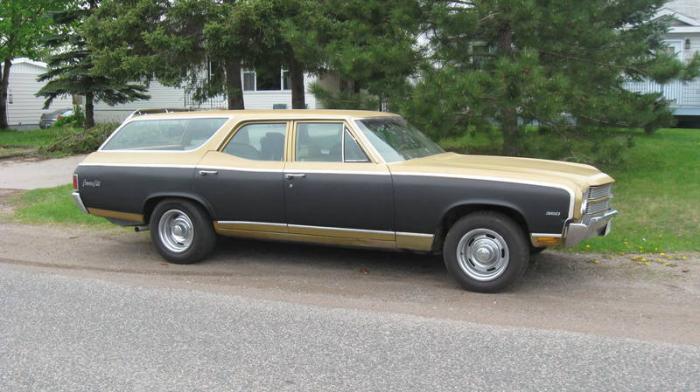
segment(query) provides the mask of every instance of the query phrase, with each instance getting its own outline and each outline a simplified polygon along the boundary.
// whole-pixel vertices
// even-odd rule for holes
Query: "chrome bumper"
[[[85,206],[84,205],[80,196],[79,192],[73,192],[72,195],[73,199],[75,203],[82,212],[87,214],[88,213],[89,213]]]
[[[566,228],[564,235],[565,238],[564,243],[565,246],[573,246],[588,238],[599,236],[604,236],[608,235],[611,229],[611,221],[614,216],[618,214],[618,210],[611,210],[602,215],[591,217],[584,217],[583,221],[578,223],[569,223]]]

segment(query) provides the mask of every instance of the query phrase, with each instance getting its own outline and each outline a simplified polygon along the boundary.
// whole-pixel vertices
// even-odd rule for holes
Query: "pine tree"
[[[38,80],[47,82],[36,95],[46,97],[44,108],[48,108],[54,99],[61,96],[82,95],[85,99],[85,117],[84,126],[87,130],[95,125],[94,114],[94,103],[102,101],[111,105],[125,103],[133,100],[150,98],[145,93],[146,87],[140,84],[131,83],[99,74],[94,69],[92,54],[86,44],[82,27],[84,20],[92,14],[99,6],[99,0],[75,1],[69,9],[53,13],[53,17],[55,34],[46,39],[45,45],[53,50],[53,54],[49,56],[47,63],[49,68],[47,72],[41,75]]]
[[[195,101],[201,102],[214,97],[226,95],[228,109],[244,109],[244,104],[241,77],[241,67],[250,64],[249,59],[256,56],[262,45],[261,29],[251,10],[250,1],[224,0],[104,0],[101,7],[88,21],[86,30],[90,33],[89,45],[96,50],[96,66],[102,72],[122,78],[149,80],[155,79],[167,86],[182,87],[191,92]]]
[[[314,94],[326,107],[343,108],[384,109],[389,102],[389,108],[393,109],[391,103],[401,99],[410,92],[410,80],[415,74],[424,54],[420,45],[420,34],[425,15],[419,1],[411,0],[328,0],[319,3],[326,23],[316,24],[324,29],[316,34],[319,40],[317,44],[322,49],[325,62],[321,65],[326,70],[336,75],[342,83],[331,89],[324,89],[319,83],[313,87]]]
[[[667,28],[666,21],[653,18],[665,0],[626,0],[620,1],[594,0],[473,0],[464,2],[444,1],[435,2],[430,8],[429,40],[434,53],[405,111],[432,128],[435,136],[444,136],[452,132],[464,132],[467,128],[488,129],[495,124],[502,132],[504,154],[517,155],[522,152],[522,142],[526,126],[533,123],[563,131],[577,131],[607,128],[632,128],[667,124],[672,118],[668,105],[659,94],[637,94],[624,89],[624,81],[647,79],[664,82],[676,78],[688,79],[697,75],[699,57],[684,66],[666,50],[662,37]]]

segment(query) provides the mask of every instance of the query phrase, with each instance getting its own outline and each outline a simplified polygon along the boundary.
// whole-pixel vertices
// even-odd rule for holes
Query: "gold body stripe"
[[[139,223],[143,223],[144,219],[143,215],[139,214],[122,212],[118,211],[94,208],[87,208],[88,212],[93,215],[108,218],[116,219],[131,222]]]
[[[391,231],[384,231],[297,225],[287,225],[278,223],[235,221],[217,221],[213,223],[215,231],[220,235],[236,237],[304,242],[345,246],[352,246],[391,249],[403,249],[421,251],[431,251],[434,236],[430,234],[416,233],[395,233]]]

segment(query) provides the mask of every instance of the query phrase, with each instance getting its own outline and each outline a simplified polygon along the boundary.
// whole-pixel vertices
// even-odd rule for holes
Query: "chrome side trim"
[[[531,237],[550,237],[561,238],[563,234],[559,233],[555,234],[545,233],[530,233]]]
[[[72,193],[72,197],[75,203],[81,211],[82,212],[86,214],[90,214],[89,213],[87,209],[83,203],[80,195],[79,192],[75,191],[73,192]]]
[[[328,230],[352,232],[362,233],[385,234],[392,234],[428,238],[434,238],[433,234],[420,233],[373,230],[336,227],[289,224],[269,222],[243,221],[225,221],[221,220],[215,222],[218,224],[226,224],[233,225],[238,224],[253,225],[268,226],[311,229]]]
[[[279,223],[266,222],[248,221],[218,221],[215,223],[222,224],[227,224],[231,225],[235,224],[256,225],[272,226],[283,227],[287,227],[287,224]]]
[[[361,233],[384,234],[394,235],[396,233],[392,231],[370,230],[362,229],[346,228],[336,227],[318,226],[306,225],[288,224],[287,226],[290,228],[309,229],[328,230],[333,231],[354,232]]]
[[[119,163],[85,163],[81,162],[78,166],[85,167],[140,167],[149,168],[147,167],[156,168],[184,168],[193,169],[197,167],[196,165],[189,165],[167,164],[141,164]]]
[[[435,236],[432,234],[421,233],[405,232],[396,232],[396,235],[400,235],[417,237],[428,238],[432,238]]]
[[[166,164],[141,164],[119,163],[80,163],[79,166],[116,167],[132,167],[155,168],[176,168],[214,170],[252,172],[277,173],[281,174],[290,173],[297,173],[301,172],[306,173],[331,174],[346,174],[369,175],[376,175],[387,176],[392,175],[388,172],[361,171],[345,170],[328,170],[306,169],[287,169],[289,170],[253,168],[237,167],[202,165],[188,165]]]

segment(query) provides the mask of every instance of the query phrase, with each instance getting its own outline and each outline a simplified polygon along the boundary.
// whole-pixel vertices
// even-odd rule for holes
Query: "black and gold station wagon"
[[[480,291],[498,291],[517,279],[527,268],[530,255],[550,246],[575,244],[586,238],[608,234],[614,210],[610,206],[612,178],[589,165],[520,158],[462,155],[446,152],[399,116],[382,112],[314,110],[256,111],[246,110],[153,114],[130,118],[111,135],[98,151],[88,156],[75,171],[73,197],[81,210],[121,225],[149,229],[158,252],[172,263],[191,263],[204,259],[214,248],[217,235],[441,253],[447,268],[465,289]]]

